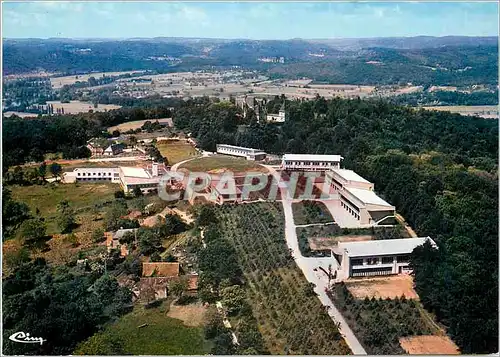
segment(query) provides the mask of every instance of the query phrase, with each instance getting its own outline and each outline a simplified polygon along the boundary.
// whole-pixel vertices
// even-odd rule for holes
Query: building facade
[[[285,154],[282,158],[281,169],[289,171],[327,171],[340,168],[340,161],[344,158],[339,155],[325,155],[303,154]]]
[[[73,172],[74,177],[77,182],[105,182],[120,183],[120,168],[117,167],[113,168],[75,168]]]
[[[437,246],[434,241],[429,237],[423,238],[412,238],[347,242],[338,243],[337,247],[332,249],[332,255],[336,262],[338,267],[336,272],[337,276],[337,280],[341,281],[353,277],[375,276],[384,275],[406,274],[411,272],[409,265],[409,256],[415,248],[422,245],[428,241],[435,249]]]
[[[362,225],[393,225],[395,222],[395,207],[388,203],[377,195],[374,191],[374,184],[360,176],[351,170],[339,169],[335,169],[326,173],[326,178],[333,189],[333,193],[337,193],[340,201],[340,205],[345,211],[353,216]]]
[[[264,160],[266,157],[266,153],[259,149],[249,148],[230,145],[222,144],[217,144],[217,153],[227,155],[242,157],[246,158],[247,160],[258,161]]]
[[[73,172],[69,174],[78,182],[108,182],[120,184],[125,194],[131,194],[136,187],[140,188],[143,193],[149,193],[157,189],[162,176],[166,171],[164,164],[154,163],[146,168],[132,167],[100,168],[75,168]]]

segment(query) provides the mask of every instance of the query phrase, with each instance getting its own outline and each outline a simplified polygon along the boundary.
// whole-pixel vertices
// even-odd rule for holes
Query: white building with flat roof
[[[281,170],[302,171],[327,171],[340,168],[340,161],[344,158],[339,155],[327,155],[305,154],[286,154],[282,156]]]
[[[374,184],[370,182],[351,170],[341,169],[334,169],[325,173],[325,179],[333,190],[338,196],[340,203],[340,207],[358,221],[360,226],[386,225],[390,225],[394,224],[395,218],[395,207],[390,204],[378,196],[374,191]]]
[[[139,187],[143,193],[148,193],[159,188],[158,187],[161,177],[166,171],[164,164],[154,163],[146,168],[134,167],[97,168],[76,168],[71,172],[66,175],[78,182],[104,182],[119,183],[126,194],[131,193],[137,187]],[[67,182],[71,182],[71,180],[64,180]]]
[[[370,182],[359,175],[355,172],[351,170],[345,169],[334,169],[325,173],[326,179],[330,179],[332,187],[336,190],[342,190],[345,186],[352,187],[356,187],[370,190],[374,190],[374,185]]]
[[[120,176],[119,172],[120,170],[117,166],[112,168],[75,168],[70,176],[74,178],[78,182],[105,182],[120,183]]]
[[[266,153],[259,149],[249,148],[230,145],[224,144],[217,144],[217,153],[227,155],[242,157],[246,158],[247,160],[258,161],[266,159]]]
[[[371,276],[410,273],[409,264],[409,256],[415,248],[422,245],[428,240],[434,248],[438,248],[436,244],[430,237],[424,237],[422,238],[412,238],[379,240],[348,242],[342,242],[338,243],[337,247],[332,249],[332,254],[338,265],[337,272],[337,279],[341,281],[353,277]]]

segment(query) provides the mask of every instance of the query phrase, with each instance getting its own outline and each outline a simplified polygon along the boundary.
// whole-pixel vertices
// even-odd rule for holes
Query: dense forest
[[[399,95],[389,99],[390,101],[396,104],[411,105],[409,106],[427,105],[431,106],[438,105],[458,105],[469,106],[498,105],[499,101],[498,98],[498,90],[493,91],[482,91],[467,93],[448,91],[422,92]]]
[[[233,106],[207,103],[179,109],[174,115],[174,125],[193,134],[203,149],[212,150],[217,142],[259,148],[272,153],[299,153],[340,154],[344,157],[343,166],[354,170],[374,183],[378,193],[395,206],[420,236],[432,236],[439,245],[437,253],[424,248],[415,251],[412,260],[415,271],[416,288],[425,307],[435,313],[464,353],[484,353],[498,351],[498,161],[498,122],[443,112],[413,110],[381,101],[346,100],[317,98],[313,101],[287,101],[287,121],[283,124],[258,124],[252,114],[242,119]],[[281,104],[284,98],[278,98],[267,103],[269,110]]]

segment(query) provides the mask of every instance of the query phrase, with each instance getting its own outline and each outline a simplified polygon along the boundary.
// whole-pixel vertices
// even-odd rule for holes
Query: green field
[[[167,316],[170,300],[165,300],[161,306],[147,309],[141,306],[136,307],[132,312],[124,316],[114,323],[108,326],[102,331],[81,344],[75,349],[75,354],[109,354],[142,355],[202,355],[210,353],[211,343],[205,340],[202,327],[187,327],[179,320]],[[142,324],[148,325],[140,328]]]
[[[87,184],[79,183],[78,185],[72,184],[51,184],[27,186],[11,186],[13,199],[26,203],[34,215],[37,208],[47,224],[47,234],[51,235],[59,232],[56,224],[57,210],[57,204],[63,200],[68,200],[77,213],[79,226],[75,232],[82,231],[93,230],[90,226],[92,219],[87,219],[91,214],[91,209],[97,204],[114,200],[114,192],[119,189],[119,185],[107,183],[103,184],[91,183]]]
[[[162,156],[167,158],[170,165],[195,157],[199,156],[198,152],[191,144],[186,141],[182,140],[161,140],[156,145]]]
[[[236,158],[228,156],[220,155],[214,155],[216,156],[205,157],[189,161],[181,165],[179,168],[184,168],[190,171],[196,172],[197,171],[204,172],[214,170],[226,169],[238,172],[245,171],[253,170],[258,171],[268,171],[260,165],[252,161],[249,161],[243,158]]]

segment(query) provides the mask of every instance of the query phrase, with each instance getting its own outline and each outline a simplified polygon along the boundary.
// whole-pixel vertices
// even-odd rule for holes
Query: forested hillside
[[[416,288],[426,309],[434,312],[464,353],[489,353],[498,351],[498,161],[498,122],[442,112],[418,111],[379,101],[346,100],[336,99],[328,101],[319,98],[308,102],[286,102],[288,120],[281,126],[270,124],[258,125],[253,116],[243,120],[237,116],[235,107],[209,104],[185,107],[175,113],[173,122],[180,128],[192,132],[204,149],[213,150],[216,143],[234,144],[258,148],[274,153],[299,153],[340,154],[345,157],[343,165],[358,172],[374,183],[378,193],[395,205],[420,236],[432,236],[439,245],[437,253],[424,248],[414,252],[412,263],[415,268]],[[267,104],[270,110],[282,103],[283,98],[277,98]],[[238,124],[251,123],[245,130],[238,130]]]
[[[258,71],[272,77],[293,79],[305,76],[314,80],[336,84],[342,83],[375,85],[412,83],[418,85],[450,85],[497,84],[498,62],[498,42],[492,37],[462,38],[429,38],[383,39],[347,39],[339,42],[296,39],[280,41],[262,40],[225,40],[217,41],[206,39],[194,41],[171,39],[89,40],[54,39],[50,40],[31,39],[21,40],[6,39],[3,44],[4,61],[3,68],[4,74],[15,74],[41,70],[70,74],[97,71],[153,70],[163,72],[222,69],[237,66]],[[264,63],[258,60],[263,57],[284,58],[284,63]],[[176,60],[168,61],[154,59],[167,55]]]

